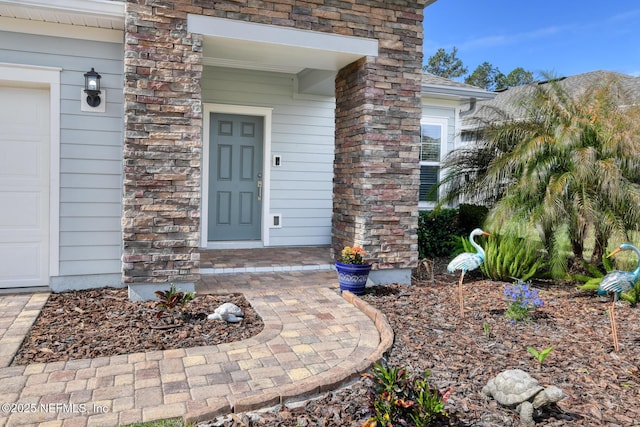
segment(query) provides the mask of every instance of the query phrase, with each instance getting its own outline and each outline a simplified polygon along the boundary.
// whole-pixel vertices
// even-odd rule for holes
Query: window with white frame
[[[423,118],[421,122],[421,139],[420,162],[420,178],[419,199],[420,205],[426,207],[435,205],[438,201],[438,193],[436,189],[438,183],[440,179],[441,167],[441,161],[446,153],[447,145],[447,120],[435,118]]]

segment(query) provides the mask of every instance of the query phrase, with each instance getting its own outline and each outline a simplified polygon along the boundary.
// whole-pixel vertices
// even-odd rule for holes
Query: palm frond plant
[[[591,262],[598,263],[612,236],[626,236],[640,225],[640,156],[637,149],[640,144],[640,108],[625,100],[625,93],[615,81],[593,84],[580,94],[569,93],[559,80],[550,79],[549,83],[529,85],[514,110],[515,116],[494,109],[479,124],[481,141],[477,145],[454,151],[445,160],[445,167],[449,172],[443,182],[447,195],[444,202],[460,197],[491,206],[490,217],[506,221],[527,219],[532,229],[537,230],[555,273],[561,276],[567,269],[566,255],[560,251],[559,242],[569,241],[574,264]],[[594,241],[590,256],[585,243],[589,237]]]

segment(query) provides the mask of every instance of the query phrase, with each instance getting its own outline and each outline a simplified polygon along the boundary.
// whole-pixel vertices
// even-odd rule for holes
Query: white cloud
[[[460,51],[490,48],[492,47],[512,45],[518,44],[524,42],[528,42],[556,36],[563,32],[570,30],[573,27],[567,26],[552,26],[533,30],[532,31],[512,34],[492,35],[474,39],[463,42],[459,46]]]
[[[635,19],[640,16],[640,9],[636,9],[638,10],[633,10],[629,11],[616,15],[613,16],[606,21],[613,22],[620,22]]]

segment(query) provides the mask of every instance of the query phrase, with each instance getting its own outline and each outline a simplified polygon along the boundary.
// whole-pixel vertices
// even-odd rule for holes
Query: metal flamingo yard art
[[[631,290],[640,277],[640,249],[629,243],[624,243],[609,254],[607,258],[611,257],[622,251],[629,250],[634,251],[639,258],[638,265],[634,271],[627,271],[615,270],[604,276],[599,285],[599,290],[611,294],[612,304],[609,313],[615,352],[619,352],[619,347],[617,333],[617,328],[615,320],[614,308],[619,294]]]
[[[466,272],[477,268],[484,262],[485,256],[485,251],[480,245],[475,242],[474,237],[483,235],[490,236],[492,235],[479,228],[476,228],[470,233],[469,238],[471,245],[476,249],[477,253],[465,252],[458,255],[449,263],[447,268],[450,273],[452,273],[457,270],[461,270],[461,273],[458,285],[458,291],[460,307],[460,314],[462,318],[464,315],[464,308],[462,286],[463,279]]]

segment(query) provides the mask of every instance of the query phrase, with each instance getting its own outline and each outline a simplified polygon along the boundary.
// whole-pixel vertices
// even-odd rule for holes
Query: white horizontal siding
[[[123,45],[118,43],[108,43],[66,38],[42,36],[0,31],[0,62],[58,67],[62,68],[61,76],[60,183],[60,276],[57,281],[64,281],[64,276],[91,275],[112,275],[121,271],[121,229],[120,224],[122,191],[123,93],[122,89],[123,73]],[[106,98],[106,113],[81,112],[80,98],[84,83],[84,73],[93,68],[102,75],[101,88]]]
[[[268,230],[270,244],[276,246],[329,245],[331,240],[332,192],[335,129],[334,124],[335,100],[331,97],[310,97],[294,93],[295,76],[286,74],[209,67],[205,67],[203,78],[203,102],[273,108],[271,154],[281,156],[281,167],[271,167],[270,198],[270,213],[282,214],[282,227]]]
[[[332,190],[332,186],[331,182],[326,182],[315,180],[310,180],[307,173],[303,172],[296,172],[290,174],[290,179],[296,181],[305,181],[305,187],[307,191],[325,191],[330,193],[329,196],[331,196]],[[286,190],[291,187],[289,181],[279,180],[281,181],[275,181],[271,183],[271,190],[273,191]],[[331,174],[327,174],[328,177]]]
[[[121,161],[94,159],[63,159],[61,161],[61,168],[63,173],[96,174],[115,174],[115,170],[116,166],[121,167]]]

